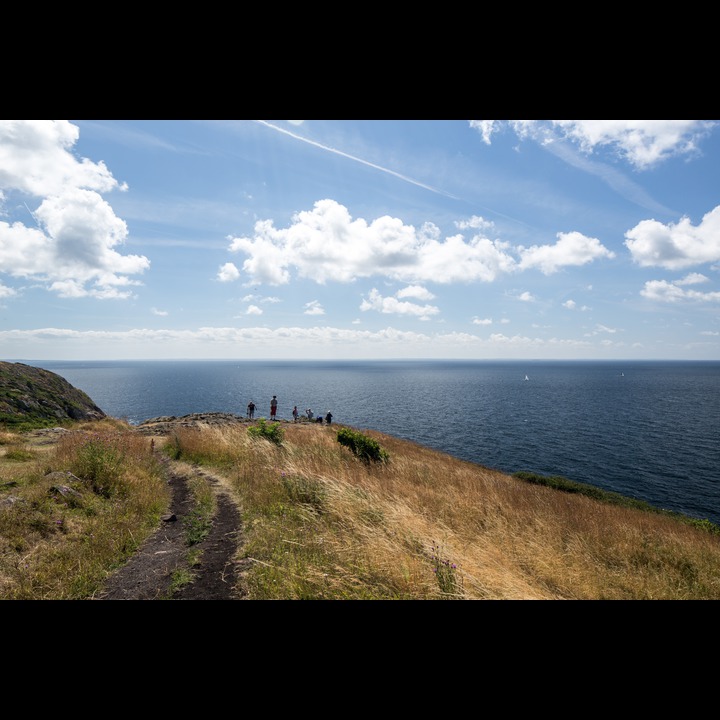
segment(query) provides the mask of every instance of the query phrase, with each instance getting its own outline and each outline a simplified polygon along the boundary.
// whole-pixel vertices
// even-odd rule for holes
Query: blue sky
[[[720,128],[715,120],[401,120],[0,120],[0,360],[200,359],[720,359]]]

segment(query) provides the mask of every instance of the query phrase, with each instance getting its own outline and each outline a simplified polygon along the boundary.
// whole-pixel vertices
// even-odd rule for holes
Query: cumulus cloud
[[[373,288],[370,293],[368,299],[364,299],[360,306],[360,311],[366,311],[373,310],[385,314],[410,315],[419,317],[421,319],[429,319],[430,317],[439,313],[439,308],[429,305],[420,305],[413,303],[401,301],[396,297],[384,297],[379,293],[377,289]]]
[[[647,281],[640,293],[642,296],[650,300],[671,303],[687,301],[706,302],[720,302],[720,292],[700,292],[696,290],[684,289],[682,281],[670,282],[662,280]]]
[[[304,305],[304,314],[311,315],[324,315],[325,313],[324,309],[319,301],[314,300],[309,302]]]
[[[103,193],[116,188],[127,189],[125,185],[120,186],[102,161],[94,163],[85,158],[78,160],[72,153],[72,148],[79,138],[79,128],[65,120],[2,120],[0,124],[0,188],[19,190],[31,196],[40,197],[62,195],[67,188],[86,188]]]
[[[263,314],[263,310],[259,307],[256,305],[252,305],[251,303],[246,310],[246,314],[249,315],[261,315]]]
[[[167,316],[170,314],[166,311],[160,310],[154,307],[151,310],[152,314],[163,317]]]
[[[637,264],[644,267],[653,266],[676,270],[705,263],[713,263],[720,260],[720,205],[705,215],[697,226],[693,226],[689,218],[684,217],[677,223],[664,224],[654,220],[643,220],[625,234],[625,244]]]
[[[675,281],[675,285],[684,285],[697,284],[704,283],[709,281],[708,277],[700,273],[690,273],[679,280]]]
[[[492,282],[502,275],[536,267],[546,274],[553,273],[565,266],[583,265],[602,257],[611,258],[615,255],[594,238],[589,238],[578,232],[558,233],[558,241],[553,245],[538,245],[513,249],[509,243],[483,234],[491,225],[477,215],[457,225],[474,233],[468,239],[461,233],[442,239],[439,228],[431,223],[425,223],[418,229],[395,218],[384,216],[368,222],[361,218],[353,219],[345,207],[333,200],[325,199],[315,203],[312,210],[296,213],[289,228],[276,228],[271,220],[262,220],[255,223],[253,237],[232,237],[228,251],[247,255],[241,266],[251,281],[279,285],[289,283],[294,275],[324,284],[328,281],[350,283],[360,278],[383,277],[389,280],[409,283],[411,287],[422,287],[421,283]],[[519,263],[512,253],[520,255]]]
[[[0,271],[14,277],[27,278],[46,283],[47,289],[64,297],[126,298],[133,295],[127,288],[141,283],[128,277],[142,273],[151,265],[145,256],[121,254],[116,248],[125,242],[128,232],[126,223],[115,215],[110,205],[100,194],[116,189],[125,190],[127,186],[116,181],[102,162],[94,163],[87,159],[78,159],[71,151],[79,136],[79,128],[66,121],[40,121],[8,120],[0,122],[0,190],[6,200],[12,194],[22,199],[36,228],[19,222],[0,222]],[[40,201],[33,211],[27,203]]]
[[[494,222],[486,220],[480,216],[472,216],[466,220],[455,221],[455,226],[461,230],[469,229],[490,230],[494,229]]]
[[[565,265],[581,265],[602,257],[615,257],[598,240],[575,233],[559,233],[559,241],[554,245],[520,248],[521,264],[515,260],[509,243],[477,234],[467,240],[461,233],[441,240],[438,228],[430,222],[418,229],[395,218],[384,216],[368,222],[363,219],[352,219],[347,209],[331,199],[317,201],[312,210],[296,213],[289,228],[276,228],[270,219],[256,222],[253,237],[238,237],[231,240],[228,251],[247,255],[241,267],[251,281],[279,285],[289,283],[293,273],[321,284],[331,281],[349,283],[361,278],[376,276],[409,283],[491,282],[501,275],[536,266],[546,273],[554,272]],[[486,223],[473,222],[466,227],[486,227]]]
[[[292,269],[301,277],[323,284],[328,281],[351,282],[358,278],[378,276],[407,283],[492,281],[502,272],[512,272],[517,264],[508,251],[509,244],[477,235],[467,242],[461,234],[440,241],[437,227],[428,222],[419,229],[403,223],[400,219],[384,216],[368,222],[363,219],[352,219],[347,209],[333,200],[325,199],[315,203],[313,210],[295,214],[290,228],[276,229],[270,220],[256,222],[253,237],[239,237],[232,240],[228,251],[248,255],[241,268],[254,281],[277,285],[289,283]]]
[[[422,286],[414,285],[403,288],[396,293],[396,297],[403,298],[411,297],[420,300],[431,300],[435,298],[435,295]]]
[[[563,267],[572,266],[582,266],[600,258],[614,258],[616,254],[602,245],[598,239],[588,237],[578,232],[557,233],[558,241],[553,245],[534,246],[527,248],[521,246],[517,249],[521,258],[520,265],[521,269],[536,268],[546,275],[554,273]]]
[[[493,321],[492,322],[492,318],[483,318],[475,317],[471,320],[473,324],[482,325],[491,325]]]
[[[590,155],[600,148],[610,149],[637,169],[644,170],[652,167],[673,156],[691,155],[698,152],[700,140],[706,136],[714,126],[715,122],[702,120],[514,120],[506,123],[522,139],[532,139],[542,144],[549,144],[559,140],[566,140],[576,145],[582,153]],[[486,144],[490,144],[492,135],[505,126],[502,121],[490,120],[470,120],[470,127],[478,131]]]
[[[240,276],[240,272],[232,262],[229,262],[222,265],[219,269],[217,275],[217,279],[221,282],[231,282],[237,280]]]

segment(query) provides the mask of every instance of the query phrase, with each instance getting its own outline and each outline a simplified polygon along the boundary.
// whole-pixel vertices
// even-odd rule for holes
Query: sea
[[[333,422],[360,430],[373,429],[437,449],[455,457],[510,474],[520,471],[563,477],[641,500],[654,506],[720,525],[720,361],[443,361],[435,360],[347,361],[274,360],[78,361],[22,361],[52,371],[86,393],[108,415],[138,424],[151,418],[220,411],[244,416],[251,399],[257,404],[256,417],[269,417],[271,396],[278,397],[278,419],[292,420],[293,407],[318,414],[332,413]]]

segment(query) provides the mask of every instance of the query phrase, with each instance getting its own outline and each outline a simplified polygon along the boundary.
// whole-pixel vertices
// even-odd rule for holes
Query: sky
[[[720,360],[720,128],[716,120],[229,120],[0,120],[0,359],[7,361],[165,359],[271,359],[275,360],[402,359]]]

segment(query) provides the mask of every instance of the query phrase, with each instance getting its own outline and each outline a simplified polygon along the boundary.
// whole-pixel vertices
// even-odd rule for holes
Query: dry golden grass
[[[378,432],[365,431],[391,455],[389,464],[363,463],[337,442],[336,428],[306,424],[286,424],[282,445],[249,438],[244,427],[185,432],[179,441],[183,454],[222,467],[240,499],[246,520],[246,544],[241,553],[256,561],[247,581],[251,597],[314,598],[609,599],[720,599],[720,538],[666,516],[616,506],[523,481]]]
[[[541,599],[720,599],[720,536],[666,515],[621,507],[515,478],[379,432],[363,431],[389,454],[389,462],[364,462],[338,441],[336,426],[282,423],[280,444],[248,434],[248,424],[185,428],[157,442],[156,451],[166,452],[176,462],[203,466],[231,492],[241,511],[243,527],[238,559],[251,563],[241,582],[249,599]],[[90,598],[110,572],[129,557],[156,526],[168,503],[168,488],[148,441],[119,420],[79,426],[48,444],[44,435],[0,434],[0,599]],[[65,482],[48,471],[72,472],[77,479]]]
[[[2,486],[0,493],[0,599],[80,599],[90,597],[112,570],[126,560],[156,527],[160,515],[168,504],[169,492],[157,460],[150,455],[148,440],[114,423],[83,424],[48,443],[45,433],[24,436],[23,442],[33,455],[17,463],[0,456]]]

